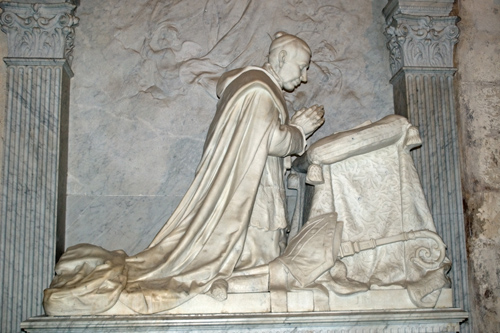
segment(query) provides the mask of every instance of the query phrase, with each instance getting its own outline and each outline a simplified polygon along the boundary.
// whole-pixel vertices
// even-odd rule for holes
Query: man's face
[[[307,71],[310,61],[310,56],[308,52],[301,47],[296,47],[292,49],[293,50],[288,49],[284,59],[285,59],[283,65],[279,69],[277,74],[279,75],[281,79],[283,84],[283,88],[287,91],[291,92],[303,82],[307,82]]]

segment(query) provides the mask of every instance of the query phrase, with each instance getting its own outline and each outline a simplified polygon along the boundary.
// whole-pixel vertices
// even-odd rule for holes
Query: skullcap
[[[274,50],[280,48],[280,49],[284,47],[286,45],[291,43],[296,42],[300,45],[311,55],[312,52],[306,42],[299,38],[299,37],[280,31],[280,32],[275,33],[274,38],[275,38],[272,42],[270,48],[270,53]]]

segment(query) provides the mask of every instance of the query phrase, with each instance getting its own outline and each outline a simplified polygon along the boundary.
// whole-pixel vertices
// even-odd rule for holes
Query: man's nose
[[[300,78],[302,82],[305,82],[303,83],[307,82],[307,72],[304,70],[301,74]]]

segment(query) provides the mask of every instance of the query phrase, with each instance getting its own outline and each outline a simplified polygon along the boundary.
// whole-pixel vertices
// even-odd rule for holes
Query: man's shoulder
[[[221,93],[227,96],[233,96],[248,93],[262,93],[269,94],[270,96],[281,104],[284,103],[283,96],[281,90],[271,78],[261,69],[257,67],[252,68],[246,68],[246,70],[239,73],[226,85]]]
[[[230,84],[235,84],[242,87],[250,86],[261,89],[273,91],[277,91],[277,87],[268,75],[262,71],[256,69],[252,69],[243,73]]]

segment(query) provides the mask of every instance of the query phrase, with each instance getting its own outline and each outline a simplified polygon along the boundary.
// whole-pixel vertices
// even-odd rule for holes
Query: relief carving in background
[[[141,70],[133,73],[134,79],[140,83],[142,92],[151,93],[156,99],[173,99],[177,94],[184,94],[186,85],[195,84],[201,86],[207,94],[215,98],[215,85],[221,74],[228,70],[251,64],[263,64],[265,60],[262,56],[266,35],[271,40],[268,31],[280,30],[272,20],[264,22],[253,19],[261,13],[275,10],[276,4],[257,1],[248,1],[245,6],[239,1],[225,1],[224,6],[218,5],[216,1],[209,1],[195,5],[191,4],[192,9],[184,9],[186,5],[181,3],[172,5],[161,3],[157,3],[150,22],[150,31],[142,39],[141,45],[138,49],[143,63]],[[327,91],[331,94],[337,92],[342,85],[342,74],[340,68],[336,63],[337,53],[333,45],[322,37],[318,32],[325,29],[328,21],[337,19],[341,9],[321,1],[315,1],[307,4],[300,1],[286,1],[281,11],[290,26],[295,25],[304,27],[298,36],[314,42],[315,47],[312,51],[315,56],[311,65],[315,94],[307,97],[303,93],[290,100],[296,109],[303,107]],[[194,12],[203,5],[202,22],[192,22],[195,26],[201,23],[209,28],[203,30],[205,40],[201,41],[184,28],[186,21],[167,12],[180,13],[185,10]]]

